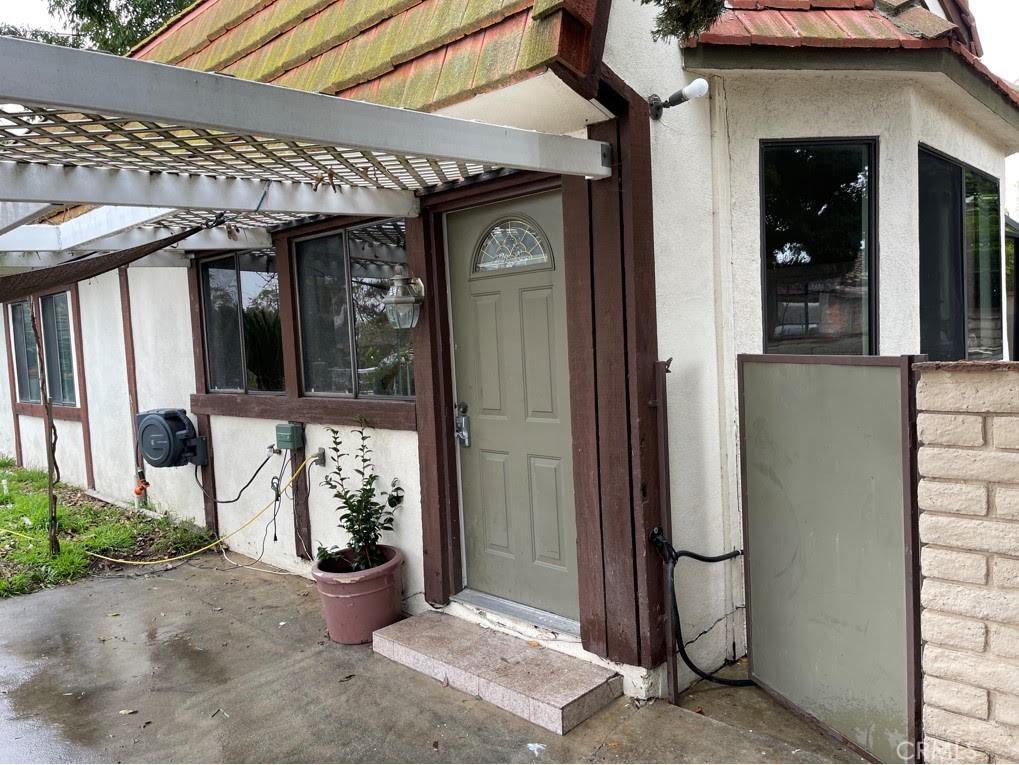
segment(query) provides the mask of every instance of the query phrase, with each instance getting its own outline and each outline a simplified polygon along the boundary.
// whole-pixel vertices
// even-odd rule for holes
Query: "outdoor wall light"
[[[421,306],[424,299],[424,287],[420,279],[412,277],[399,270],[392,278],[391,286],[382,301],[385,308],[386,315],[391,326],[396,329],[411,329],[417,325],[420,317]]]
[[[709,90],[709,83],[704,78],[697,78],[680,90],[675,92],[663,101],[656,93],[648,97],[651,120],[659,120],[662,116],[664,110],[683,103],[687,101],[705,96]]]

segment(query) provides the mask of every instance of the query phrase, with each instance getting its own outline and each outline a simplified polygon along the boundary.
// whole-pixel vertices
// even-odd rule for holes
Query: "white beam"
[[[103,237],[93,239],[76,247],[56,246],[62,241],[57,226],[41,225],[29,225],[0,236],[0,252],[8,256],[26,253],[60,253],[61,258],[71,257],[74,251],[116,251],[146,244],[151,241],[178,233],[183,227],[140,227]],[[180,251],[260,249],[273,246],[271,237],[265,229],[238,228],[232,236],[222,227],[200,231],[168,249]]]
[[[324,184],[316,191],[308,184],[274,182],[266,191],[264,182],[239,179],[187,176],[165,173],[46,165],[30,163],[0,162],[0,198],[12,201],[162,207],[238,212],[250,212],[256,209],[268,213],[416,217],[419,211],[419,202],[412,192],[390,189],[341,187],[336,193]]]
[[[87,249],[99,249],[91,247],[91,242],[127,231],[135,227],[151,223],[175,212],[175,208],[123,207],[101,206],[60,224],[60,232],[59,237],[62,250]]]
[[[46,204],[24,203],[16,203],[0,202],[0,235],[20,226],[38,219],[42,215],[60,208]]]
[[[232,239],[223,226],[215,228],[203,230],[166,249],[183,251],[260,249],[272,246],[272,238],[265,229],[239,228]],[[154,240],[172,235],[183,229],[175,227],[143,227],[90,242],[86,249],[100,251],[116,251],[142,245]]]
[[[61,252],[60,231],[58,226],[46,224],[30,224],[15,229],[4,234],[0,235],[0,252]]]
[[[48,267],[64,263],[74,258],[72,254],[49,251],[45,252],[24,252],[13,251],[9,252],[0,252],[0,267],[7,268],[31,269]]]
[[[603,178],[612,174],[609,144],[578,138],[557,136],[361,102],[144,61],[9,38],[0,38],[0,102],[44,105],[120,117],[143,119],[266,137],[416,156],[454,159],[504,167]]]

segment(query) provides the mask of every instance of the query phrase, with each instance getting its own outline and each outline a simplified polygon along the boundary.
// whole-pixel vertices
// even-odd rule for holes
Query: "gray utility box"
[[[303,425],[296,423],[284,423],[276,425],[276,447],[281,450],[293,450],[303,448],[304,444],[303,435]]]

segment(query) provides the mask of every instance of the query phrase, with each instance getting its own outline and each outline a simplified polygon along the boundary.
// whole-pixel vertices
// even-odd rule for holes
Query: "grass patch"
[[[0,498],[0,527],[35,538],[30,540],[0,531],[0,597],[11,597],[70,582],[118,565],[93,557],[90,553],[137,562],[154,561],[191,552],[208,544],[215,538],[208,530],[164,516],[154,518],[142,513],[101,502],[72,487],[58,485],[57,528],[62,552],[56,557],[50,557],[47,537],[48,509],[45,472],[15,468],[8,459],[0,459],[0,468],[8,482],[9,496]]]

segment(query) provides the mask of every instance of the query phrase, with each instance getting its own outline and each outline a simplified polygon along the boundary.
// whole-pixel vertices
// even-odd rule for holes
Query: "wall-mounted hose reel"
[[[183,409],[157,409],[137,413],[138,438],[142,455],[146,463],[153,467],[173,467],[191,464],[202,466],[208,464],[208,443],[206,437],[198,436],[194,426]]]

